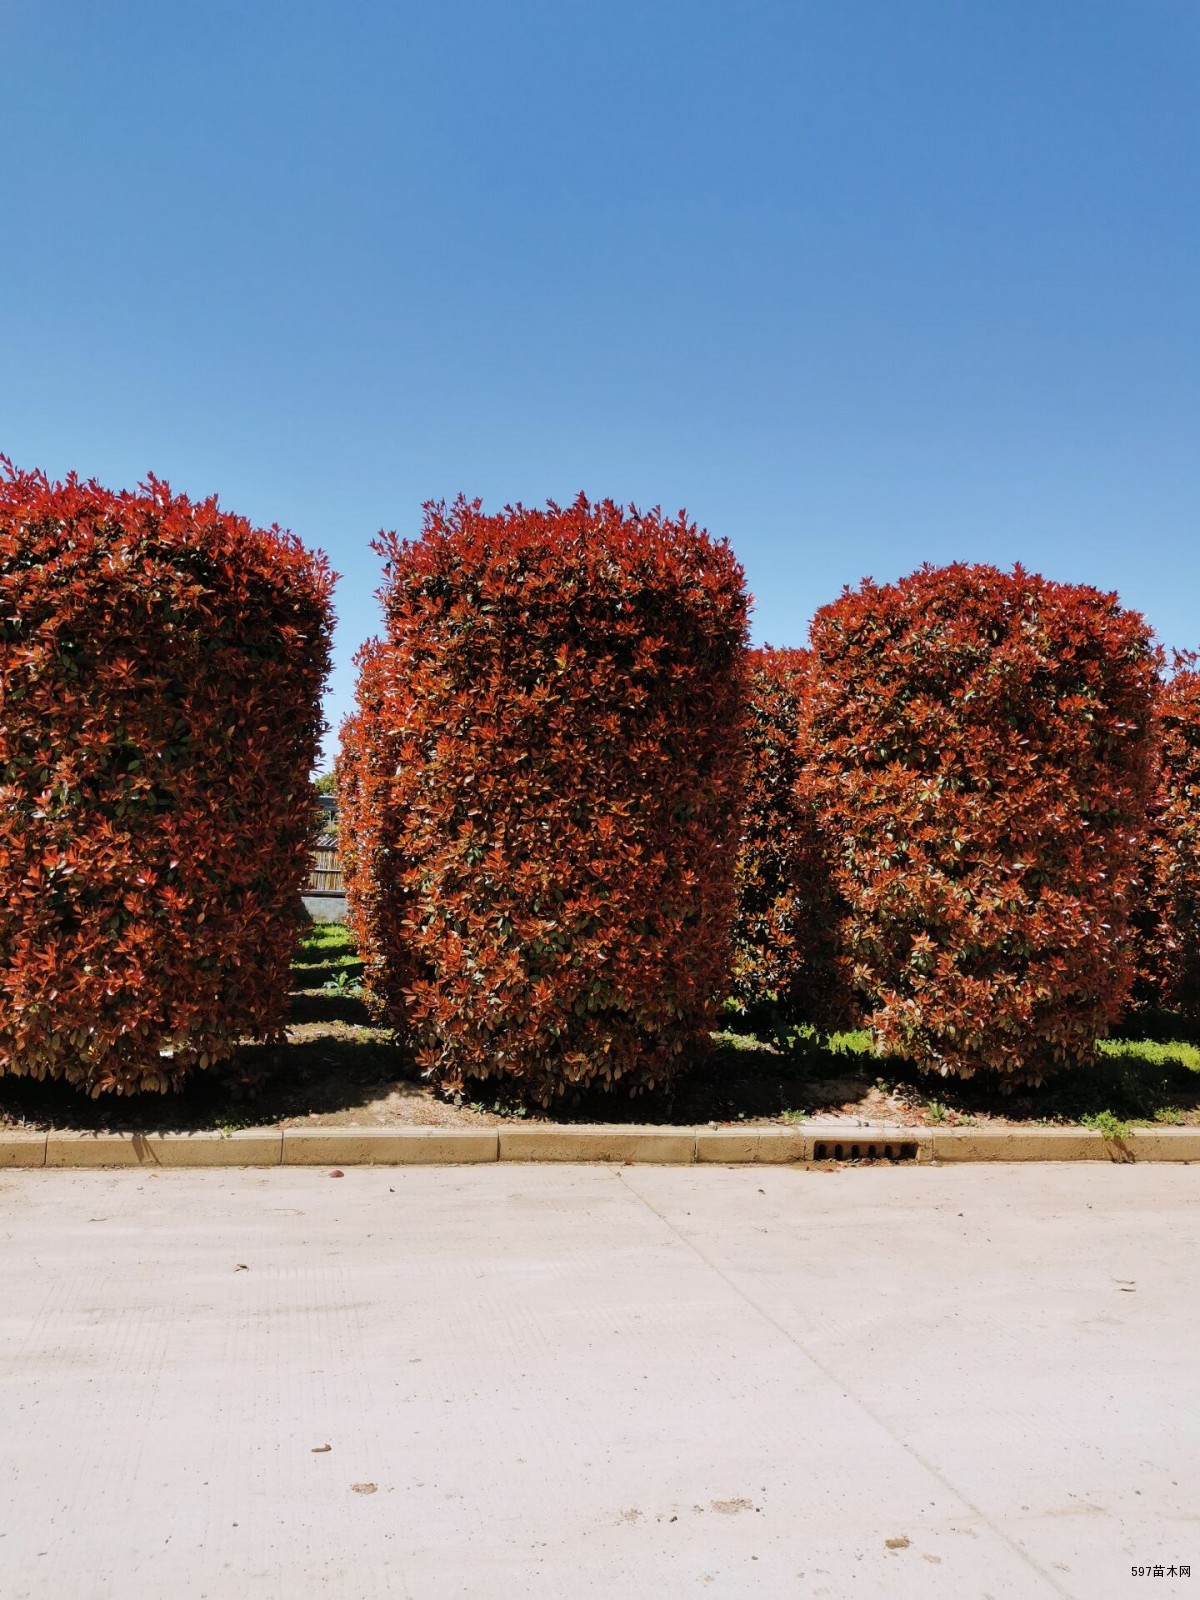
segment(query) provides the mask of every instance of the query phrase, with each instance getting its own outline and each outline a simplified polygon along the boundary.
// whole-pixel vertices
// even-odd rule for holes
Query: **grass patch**
[[[1171,1041],[1122,1039],[1101,1040],[1099,1051],[1102,1056],[1133,1063],[1142,1068],[1181,1066],[1193,1072],[1200,1073],[1200,1045],[1180,1040]]]
[[[1128,1137],[1130,1131],[1130,1124],[1118,1118],[1111,1111],[1105,1110],[1100,1112],[1086,1114],[1080,1119],[1083,1125],[1100,1133],[1109,1141],[1121,1141]]]
[[[300,938],[292,967],[297,979],[297,990],[322,990],[328,985],[338,986],[337,992],[344,993],[353,981],[360,979],[364,967],[350,933],[343,925],[334,923],[314,923],[307,927]]]
[[[827,1047],[832,1054],[844,1056],[866,1056],[877,1057],[869,1033],[864,1029],[835,1032],[829,1035],[826,1041]]]

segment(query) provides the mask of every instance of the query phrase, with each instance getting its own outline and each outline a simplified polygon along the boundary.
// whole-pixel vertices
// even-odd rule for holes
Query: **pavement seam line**
[[[760,1304],[724,1269],[708,1257],[698,1244],[681,1231],[656,1205],[629,1183],[623,1170],[618,1168],[613,1174],[665,1227],[752,1310],[785,1338],[831,1383],[967,1509],[1057,1594],[1065,1600],[1079,1600],[1073,1592],[1065,1588],[1026,1550],[996,1523],[914,1446],[901,1437],[864,1398],[853,1390],[800,1340],[794,1332]]]

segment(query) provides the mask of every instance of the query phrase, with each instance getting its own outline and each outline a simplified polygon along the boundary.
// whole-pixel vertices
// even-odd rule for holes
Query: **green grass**
[[[1109,1141],[1121,1141],[1128,1137],[1130,1130],[1130,1124],[1115,1116],[1111,1111],[1105,1110],[1095,1113],[1085,1114],[1080,1119],[1083,1125],[1101,1133]]]
[[[869,1033],[864,1029],[835,1032],[827,1036],[826,1043],[828,1049],[835,1055],[849,1056],[876,1055]]]
[[[712,1033],[714,1044],[719,1048],[742,1052],[762,1051],[770,1048],[769,1044],[753,1033],[727,1029]]]
[[[1194,1072],[1200,1072],[1200,1046],[1183,1041],[1159,1041],[1153,1040],[1109,1039],[1100,1042],[1099,1049],[1101,1055],[1116,1059],[1128,1060],[1145,1066],[1179,1064]]]
[[[313,923],[306,928],[300,938],[292,966],[298,989],[322,989],[328,983],[348,985],[362,975],[363,965],[349,931],[344,926],[334,923]]]
[[[305,928],[299,939],[297,960],[334,953],[344,953],[356,957],[357,951],[351,933],[344,925],[333,922],[319,922],[310,924]]]

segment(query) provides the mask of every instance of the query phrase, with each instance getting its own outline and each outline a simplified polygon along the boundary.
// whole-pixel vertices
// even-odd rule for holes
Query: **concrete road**
[[[0,1173],[0,1595],[5,1600],[306,1600],[731,1596],[1079,1597],[1200,1595],[1200,1449],[1197,1263],[1200,1169],[1087,1165],[865,1170],[523,1167],[233,1171]]]

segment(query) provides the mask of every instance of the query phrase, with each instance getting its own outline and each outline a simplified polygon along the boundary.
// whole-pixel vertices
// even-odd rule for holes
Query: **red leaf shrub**
[[[1178,655],[1174,675],[1161,689],[1158,710],[1160,764],[1142,868],[1143,892],[1137,918],[1141,969],[1136,994],[1140,1004],[1176,1013],[1194,1024],[1200,1023],[1200,671],[1196,671],[1194,655]]]
[[[1098,591],[989,567],[958,564],[922,570],[892,586],[868,582],[818,612],[812,626],[813,669],[801,739],[846,909],[840,934],[877,1046],[931,1068],[967,1076],[983,1068],[1011,1082],[1038,1082],[1050,1069],[1086,1061],[1127,997],[1135,969],[1127,932],[1128,906],[1153,770],[1152,712],[1159,659],[1142,618]]]
[[[742,759],[745,599],[742,572],[728,549],[688,523],[580,498],[571,506],[484,515],[478,502],[430,506],[418,541],[383,537],[387,639],[364,656],[358,713],[347,728],[340,775],[349,858],[348,895],[376,1006],[410,1029],[426,1074],[450,1091],[484,1078],[543,1105],[585,1085],[639,1091],[665,1084],[702,1048],[728,981]]]
[[[747,776],[737,871],[738,911],[734,932],[734,995],[745,1007],[768,1007],[787,1020],[829,1023],[840,1019],[833,939],[837,903],[817,826],[815,807],[805,785],[798,736],[810,659],[806,650],[765,648],[748,652]]]
[[[408,1034],[406,998],[416,978],[426,970],[417,964],[415,944],[407,924],[413,904],[401,871],[403,810],[400,765],[401,750],[394,720],[387,716],[384,700],[390,647],[375,639],[362,648],[355,662],[359,669],[355,712],[343,722],[336,771],[339,813],[339,855],[347,901],[347,920],[363,963],[364,1001],[375,1018],[402,1034]]]
[[[298,899],[310,864],[312,800],[309,780],[321,728],[319,698],[329,658],[331,576],[325,563],[279,529],[259,530],[208,501],[194,504],[153,478],[141,492],[115,494],[75,478],[53,485],[41,474],[17,474],[7,465],[0,483],[0,1073],[62,1078],[94,1093],[173,1088],[191,1068],[227,1058],[239,1037],[271,1038],[282,1032]]]

